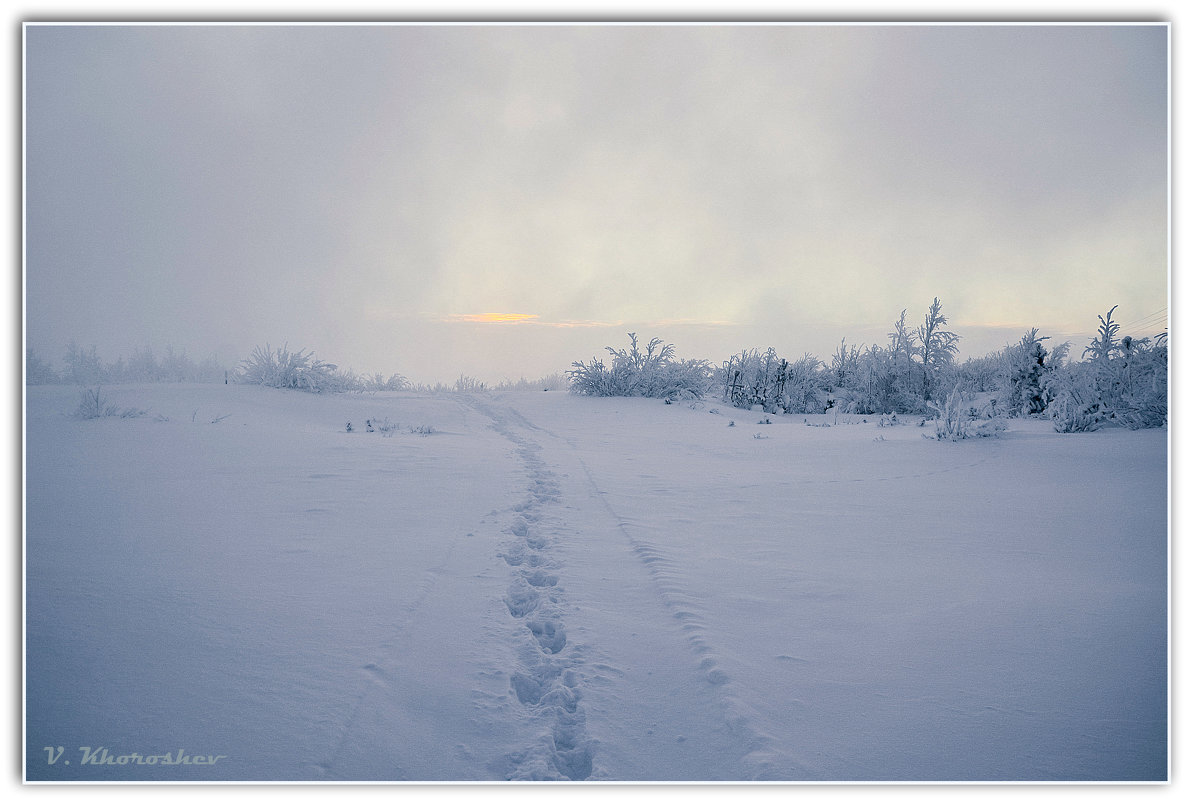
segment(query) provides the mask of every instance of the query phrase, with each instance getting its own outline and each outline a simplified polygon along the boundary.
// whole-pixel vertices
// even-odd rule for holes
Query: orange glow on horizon
[[[499,312],[487,312],[475,314],[451,315],[451,319],[466,322],[495,323],[517,323],[526,322],[538,319],[539,315],[530,314]]]

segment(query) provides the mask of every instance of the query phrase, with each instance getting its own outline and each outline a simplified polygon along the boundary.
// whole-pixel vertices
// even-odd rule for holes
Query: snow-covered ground
[[[238,385],[152,385],[105,389],[112,404],[149,410],[140,418],[75,419],[76,388],[30,387],[27,394],[26,539],[26,777],[31,780],[784,780],[795,781],[1164,780],[1167,767],[1167,433],[1117,430],[1059,436],[1043,421],[1016,421],[1002,438],[951,443],[926,440],[916,425],[878,427],[878,417],[768,416],[714,404],[583,398],[562,393],[313,395]],[[400,426],[367,433],[367,418]]]

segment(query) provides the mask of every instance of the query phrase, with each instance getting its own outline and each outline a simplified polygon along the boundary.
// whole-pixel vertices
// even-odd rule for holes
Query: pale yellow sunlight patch
[[[486,312],[488,313],[453,315],[449,315],[451,320],[466,322],[497,323],[519,323],[532,321],[538,319],[539,315],[530,314],[499,312]]]

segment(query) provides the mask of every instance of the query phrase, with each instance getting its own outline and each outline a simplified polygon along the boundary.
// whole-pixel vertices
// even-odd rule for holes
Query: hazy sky
[[[902,308],[915,325],[938,295],[968,357],[999,348],[1029,329],[1082,344],[1114,303],[1125,334],[1162,331],[1167,310],[1167,28],[1163,26],[668,25],[650,26],[41,26],[26,27],[26,332],[29,346],[55,361],[73,339],[112,359],[140,347],[183,347],[198,360],[214,352],[229,365],[263,342],[314,349],[318,356],[361,371],[401,372],[415,381],[540,377],[624,343],[629,330],[675,343],[678,357],[720,360],[743,348],[774,346],[782,355],[829,357],[840,341],[883,345]]]

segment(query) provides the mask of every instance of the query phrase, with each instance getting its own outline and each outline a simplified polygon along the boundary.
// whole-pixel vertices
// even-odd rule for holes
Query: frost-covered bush
[[[836,407],[843,413],[856,414],[922,413],[927,408],[921,394],[923,386],[922,368],[918,363],[907,359],[902,354],[895,356],[895,350],[872,345],[860,353],[852,370],[846,376],[843,382],[834,383],[833,393]]]
[[[999,418],[978,421],[976,411],[971,404],[973,398],[958,385],[947,396],[942,406],[932,401],[929,405],[937,415],[934,435],[923,435],[929,438],[951,441],[996,436],[1005,430],[1005,423]]]
[[[1169,355],[1165,336],[1161,335],[1152,342],[1146,338],[1136,340],[1128,336],[1122,338],[1118,358],[1111,361],[1113,392],[1110,396],[1114,417],[1120,424],[1132,429],[1160,427],[1168,421],[1168,367]]]
[[[395,374],[385,379],[380,371],[369,375],[363,375],[358,378],[358,387],[360,391],[376,392],[381,391],[397,391],[409,389],[410,383],[407,378],[399,374]]]
[[[875,344],[858,353],[854,348],[851,368],[838,376],[834,388],[835,404],[841,412],[851,414],[880,414],[892,412],[890,399],[893,381],[888,352]]]
[[[954,385],[959,381],[969,392],[992,392],[996,393],[1001,384],[1000,378],[1003,371],[1002,364],[1002,352],[998,351],[979,357],[967,359],[959,365],[953,365],[950,375]]]
[[[1050,416],[1057,431],[1064,432],[1090,431],[1107,424],[1116,424],[1133,429],[1159,427],[1166,423],[1168,412],[1168,347],[1165,334],[1153,340],[1119,336],[1119,325],[1111,319],[1115,306],[1104,316],[1098,316],[1100,323],[1097,335],[1084,352],[1085,361],[1060,371],[1048,380],[1048,390],[1055,397],[1051,404]]]
[[[629,333],[630,348],[618,349],[607,347],[613,358],[609,366],[596,357],[588,362],[574,362],[570,371],[570,391],[577,395],[667,398],[701,398],[707,393],[710,382],[711,370],[707,362],[700,360],[675,360],[674,346],[654,337],[641,350],[636,333]]]
[[[242,361],[238,375],[239,382],[279,388],[296,389],[311,392],[340,392],[350,388],[347,384],[351,383],[338,374],[336,365],[315,359],[312,352],[307,353],[303,350],[289,352],[287,344],[274,352],[268,344],[263,349],[257,346],[249,358]]]
[[[827,376],[822,364],[816,357],[806,354],[793,363],[779,357],[771,347],[764,354],[756,350],[742,352],[733,356],[722,367],[725,402],[741,408],[761,407],[765,412],[804,413],[821,413],[828,407]]]
[[[1106,421],[1108,415],[1095,380],[1082,365],[1075,365],[1061,372],[1057,382],[1057,392],[1047,410],[1055,430],[1060,433],[1086,432],[1096,430]]]
[[[107,416],[113,416],[118,414],[118,408],[108,403],[101,397],[101,388],[84,390],[81,394],[79,404],[75,412],[75,417],[86,420]]]

